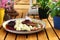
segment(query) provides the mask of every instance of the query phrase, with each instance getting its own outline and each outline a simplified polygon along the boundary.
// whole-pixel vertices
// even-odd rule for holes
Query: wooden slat
[[[20,17],[24,18],[28,12],[28,9],[20,10],[17,9],[18,10],[16,10],[18,14],[19,12],[19,16],[16,17],[18,18],[22,18]]]
[[[15,40],[26,40],[26,36],[24,35],[17,35],[17,39]]]
[[[52,26],[53,27],[54,27],[53,18],[52,19],[50,15],[49,18],[50,19],[48,19]],[[54,28],[54,29],[60,39],[60,30],[58,30]]]
[[[3,28],[1,29],[0,30],[0,40],[4,40],[6,33],[6,32]]]
[[[45,30],[43,30],[39,32],[38,35],[38,40],[48,40],[48,38],[47,38]],[[40,20],[39,16],[35,16],[35,20],[36,19]]]
[[[38,33],[38,40],[48,40],[48,39],[46,35],[45,31],[42,31]]]
[[[29,3],[15,3],[15,5],[29,5]]]
[[[27,40],[37,40],[37,38],[36,34],[29,34]]]
[[[29,0],[15,0],[15,2],[14,0],[15,4],[29,4]]]
[[[40,20],[39,15],[38,15],[34,17],[37,19]]]
[[[17,39],[15,40],[26,40],[26,35],[17,35]],[[23,10],[21,14],[23,15],[20,15],[22,18],[26,16],[26,10]]]
[[[15,2],[14,0],[15,4],[23,4],[21,5],[26,4],[24,5],[28,4],[29,5],[30,4],[30,0],[15,0]],[[35,4],[36,4],[36,0],[32,0],[32,3]]]
[[[46,23],[46,29],[49,39],[50,40],[58,40],[58,38],[52,29],[50,25],[47,20],[48,19],[44,19],[44,20]],[[42,33],[42,35],[43,35],[43,34]]]
[[[23,13],[23,18],[27,17],[26,16],[26,13]]]
[[[33,18],[33,16],[31,15],[28,17]]]
[[[36,33],[34,34],[29,34],[27,40],[37,40],[37,38]],[[31,18],[35,18],[33,16],[29,16]]]
[[[22,10],[15,10],[20,14],[16,17],[18,18],[21,18],[22,14]]]
[[[29,10],[23,10],[22,14],[23,12],[23,17],[24,19],[26,15],[27,17],[28,11]]]
[[[14,9],[29,9],[29,5],[14,5]]]
[[[6,39],[4,40],[15,40],[16,34],[10,33],[8,33]]]
[[[36,5],[36,0],[32,0],[34,5],[35,3]]]
[[[28,10],[28,8],[14,8],[14,10]]]

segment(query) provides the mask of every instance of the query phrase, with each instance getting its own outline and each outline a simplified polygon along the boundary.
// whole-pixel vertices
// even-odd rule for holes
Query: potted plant
[[[60,29],[60,1],[55,2],[49,4],[51,5],[49,6],[51,10],[51,15],[53,18],[54,24],[54,28],[59,29]]]
[[[47,13],[49,9],[48,4],[50,0],[37,0],[38,7],[38,11],[40,19],[43,19],[48,18],[49,14]]]

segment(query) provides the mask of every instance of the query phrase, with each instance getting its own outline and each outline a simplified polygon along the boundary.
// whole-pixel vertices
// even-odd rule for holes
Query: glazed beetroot
[[[16,24],[15,21],[10,21],[6,26],[7,29],[14,30],[14,25]]]
[[[38,30],[39,29],[37,25],[37,23],[35,23],[29,20],[25,20],[21,22],[23,23],[21,24],[25,24],[29,26],[36,27],[30,31],[33,31]],[[6,23],[6,28],[12,30],[17,30],[15,29],[14,28],[15,24],[16,26],[16,22],[14,21],[10,21],[10,23],[9,21],[7,25]],[[41,24],[39,24],[41,27],[42,29],[43,25]],[[19,30],[22,31],[27,31],[25,30]]]
[[[10,21],[7,25],[14,28],[15,23],[16,25],[15,21]]]
[[[29,20],[26,20],[21,23],[24,24],[25,24],[29,26],[29,25],[34,26],[37,24],[35,23],[34,23]]]

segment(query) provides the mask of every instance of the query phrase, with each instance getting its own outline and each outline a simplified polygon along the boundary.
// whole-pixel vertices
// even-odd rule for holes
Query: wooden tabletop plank
[[[19,16],[16,18],[23,18],[27,15],[28,11],[28,9],[22,10],[17,10],[19,9],[15,10],[19,13]]]
[[[10,33],[8,33],[5,40],[15,40],[16,34]]]
[[[38,40],[48,40],[48,38],[47,38],[45,30],[43,30],[39,32],[38,35]],[[40,20],[39,16],[35,16],[35,20],[36,19]]]
[[[32,0],[32,3],[35,4],[36,4],[36,0]]]
[[[29,6],[29,0],[15,0],[14,3],[15,1],[15,5],[20,4],[20,5],[23,4],[21,5],[26,4],[24,5],[28,4]]]
[[[18,5],[30,5],[30,0],[17,0],[13,1],[16,3],[13,4]],[[32,3],[35,4],[36,4],[36,0],[32,0]]]
[[[0,40],[4,40],[4,39],[6,35],[6,31],[2,28],[0,30]]]
[[[36,34],[29,34],[27,40],[37,40],[37,38]]]
[[[21,18],[22,12],[22,10],[16,10],[16,11],[19,15],[15,18]]]
[[[16,40],[26,40],[26,35],[17,35],[17,36]],[[22,10],[18,10],[22,12],[19,13],[19,18],[21,18],[25,17],[26,13],[23,13],[27,10],[24,11]]]
[[[23,10],[22,14],[23,12],[23,18],[25,18],[27,16],[28,12],[28,10]]]
[[[58,40],[58,38],[51,27],[48,21],[46,20],[48,19],[44,19],[44,20],[46,23],[46,29],[48,36],[49,40]],[[43,35],[43,34],[42,33],[42,35]]]
[[[35,17],[35,18],[40,20],[39,15],[38,15],[36,16]]]
[[[54,29],[60,39],[60,30],[55,29],[54,26],[53,19],[50,15],[48,19]]]
[[[36,33],[34,34],[29,34],[27,40],[37,40],[37,36]],[[31,15],[28,17],[33,18],[35,17]]]
[[[36,34],[30,35],[28,35],[28,39],[33,40],[33,39],[36,40],[48,40],[46,35],[45,31],[43,31],[39,32],[36,36]],[[34,19],[39,19],[39,17],[37,16],[35,16]],[[30,18],[33,18],[33,16],[30,16]],[[42,36],[42,34],[43,34],[43,35]]]
[[[17,35],[17,39],[15,40],[26,40],[26,36],[24,35]]]
[[[14,9],[29,9],[30,5],[14,5]]]
[[[44,30],[38,33],[38,40],[48,40],[48,39]]]

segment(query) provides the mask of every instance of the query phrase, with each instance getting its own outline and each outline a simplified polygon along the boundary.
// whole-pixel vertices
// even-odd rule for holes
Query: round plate
[[[12,33],[21,34],[29,34],[38,32],[44,29],[45,27],[45,23],[43,21],[35,19],[30,19],[33,20],[34,20],[34,22],[40,23],[44,26],[43,27],[35,31],[20,31],[10,30],[6,28],[6,24],[11,21],[18,20],[16,19],[10,19],[12,20],[5,21],[3,24],[3,28],[7,31]],[[22,19],[22,21],[26,19],[22,18],[20,18],[21,21]]]

